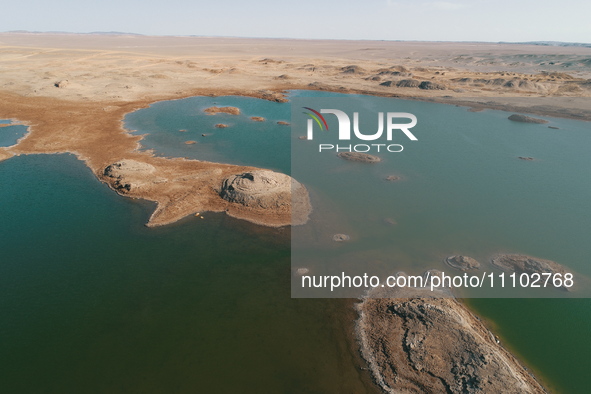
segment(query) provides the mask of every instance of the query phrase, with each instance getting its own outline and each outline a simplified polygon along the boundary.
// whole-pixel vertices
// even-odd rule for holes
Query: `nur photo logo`
[[[402,112],[377,112],[377,131],[368,133],[360,131],[360,114],[356,111],[352,113],[353,121],[345,111],[337,109],[324,109],[316,110],[310,107],[301,107],[310,112],[302,112],[308,116],[306,135],[307,140],[313,140],[315,127],[321,131],[329,131],[329,125],[323,114],[335,115],[338,125],[338,130],[335,136],[340,141],[384,141],[389,143],[362,143],[358,144],[320,143],[317,151],[356,152],[385,151],[395,153],[400,152],[404,149],[401,144],[391,143],[396,135],[403,135],[411,141],[418,141],[417,137],[409,130],[418,124],[416,116],[410,113]]]

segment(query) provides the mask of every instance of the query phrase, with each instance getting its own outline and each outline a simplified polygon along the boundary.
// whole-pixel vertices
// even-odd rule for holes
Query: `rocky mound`
[[[466,256],[458,255],[453,255],[455,256],[450,256],[444,259],[444,262],[451,267],[460,270],[464,271],[473,269],[477,269],[480,267],[480,263],[476,260],[470,257]]]
[[[390,87],[392,86],[396,86],[396,83],[397,82],[389,80],[391,81],[386,81],[379,84],[382,86]]]
[[[445,90],[446,88],[445,86],[434,82],[428,81],[424,81],[419,84],[419,89],[428,90]]]
[[[414,88],[419,87],[420,83],[419,81],[412,79],[406,79],[398,82],[397,85],[399,87]]]
[[[505,82],[502,86],[509,88],[521,89],[528,90],[535,90],[539,88],[539,87],[536,83],[529,81],[521,79],[515,79]]]
[[[240,115],[241,113],[240,109],[239,108],[227,106],[228,107],[220,107],[215,106],[204,109],[204,112],[210,115],[214,115],[220,113],[224,113],[234,115]]]
[[[362,68],[356,65],[351,65],[343,67],[342,66],[341,71],[342,73],[351,74],[364,74],[365,72],[366,71]]]
[[[341,158],[346,160],[367,163],[374,163],[382,161],[379,157],[365,153],[355,152],[341,152],[336,155]]]
[[[508,117],[508,119],[512,121],[519,122],[528,123],[543,124],[548,123],[548,121],[541,119],[531,117],[519,114],[514,114]]]
[[[402,180],[402,177],[397,175],[390,175],[386,177],[385,180],[393,182],[397,181]]]
[[[292,224],[301,224],[306,222],[311,209],[308,193],[305,187],[287,175],[267,170],[256,170],[230,176],[221,183],[220,196],[227,201],[255,209],[274,210],[282,212],[291,210]]]
[[[500,346],[492,333],[467,309],[454,298],[366,298],[357,306],[359,317],[356,326],[356,333],[362,354],[379,386],[388,393],[546,393],[543,388],[519,363],[513,356]]]
[[[350,236],[345,234],[335,234],[332,239],[336,242],[345,242],[350,240]]]
[[[560,274],[563,276],[568,272],[563,266],[555,262],[525,255],[513,254],[500,254],[495,256],[491,259],[491,263],[495,266],[503,270],[520,274],[525,273],[530,275],[534,273],[543,274],[541,273]],[[573,289],[562,285],[560,288],[566,290]]]
[[[388,75],[400,77],[412,77],[413,74],[408,72],[393,71],[387,70],[383,70],[379,72],[378,75]]]
[[[108,166],[104,169],[103,174],[105,177],[110,178],[110,184],[115,189],[122,192],[128,192],[134,187],[138,187],[148,182],[147,181],[155,171],[155,167],[150,164],[130,159],[124,159]]]

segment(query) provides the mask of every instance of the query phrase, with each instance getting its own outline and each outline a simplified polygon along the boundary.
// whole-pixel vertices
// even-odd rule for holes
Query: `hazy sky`
[[[196,0],[97,0],[93,1],[73,0],[6,0],[2,6],[3,16],[0,30],[63,31],[77,32],[118,31],[155,35],[187,35],[309,38],[455,41],[556,41],[591,42],[591,0],[452,0],[446,1],[412,0],[300,0],[296,1],[264,0]]]

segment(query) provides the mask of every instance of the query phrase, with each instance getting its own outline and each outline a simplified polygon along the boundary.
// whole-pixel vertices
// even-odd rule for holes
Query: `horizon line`
[[[75,32],[69,31],[41,31],[19,30],[10,30],[8,31],[0,31],[0,34],[38,34],[85,35],[108,36],[131,36],[154,37],[172,37],[195,38],[227,38],[250,39],[287,40],[318,41],[366,41],[389,42],[419,42],[442,43],[474,43],[497,44],[531,45],[554,46],[574,46],[591,47],[591,43],[567,41],[539,40],[527,41],[493,41],[471,40],[412,40],[380,39],[360,39],[338,38],[307,38],[285,37],[238,36],[208,35],[189,35],[165,34],[155,35],[129,32],[109,31]]]

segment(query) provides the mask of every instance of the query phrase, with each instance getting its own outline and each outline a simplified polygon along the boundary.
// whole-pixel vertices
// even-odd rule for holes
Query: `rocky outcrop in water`
[[[341,152],[336,155],[341,158],[346,160],[367,163],[374,163],[382,161],[379,157],[365,153],[355,152]]]
[[[491,263],[495,266],[503,270],[520,274],[525,273],[529,275],[536,273],[540,274],[544,273],[557,274],[561,274],[562,278],[568,272],[565,267],[553,261],[538,258],[526,255],[514,254],[498,254],[491,259]],[[560,286],[564,290],[572,290],[572,287]]]
[[[250,208],[274,211],[291,211],[292,219],[292,224],[301,224],[307,221],[311,208],[307,189],[294,179],[287,175],[267,170],[256,170],[234,175],[225,179],[222,183],[219,196],[228,201]]]
[[[451,267],[460,270],[464,271],[473,269],[477,269],[480,267],[480,263],[476,260],[470,257],[466,256],[458,255],[453,255],[455,256],[450,256],[444,259],[444,262]]]
[[[266,119],[263,117],[256,116],[252,116],[250,119],[256,122],[264,122]]]
[[[350,236],[345,234],[336,234],[331,238],[336,242],[343,242],[348,241],[350,240]]]
[[[391,298],[365,298],[357,306],[359,317],[356,326],[356,333],[362,355],[367,362],[377,384],[388,393],[546,393],[544,389],[509,352],[502,347],[491,332],[466,308],[454,298],[432,298],[426,294],[413,298],[396,298]],[[373,294],[378,296],[392,297],[392,294]]]
[[[387,181],[393,182],[402,180],[402,177],[397,175],[390,175],[385,178],[386,182]]]
[[[238,108],[229,106],[225,107],[220,107],[214,106],[208,108],[204,110],[204,112],[210,115],[214,115],[220,113],[224,113],[232,115],[240,115],[241,113],[240,109]]]
[[[519,114],[514,114],[508,117],[508,119],[512,121],[525,123],[529,123],[542,124],[548,123],[548,121],[541,119],[531,117]]]

